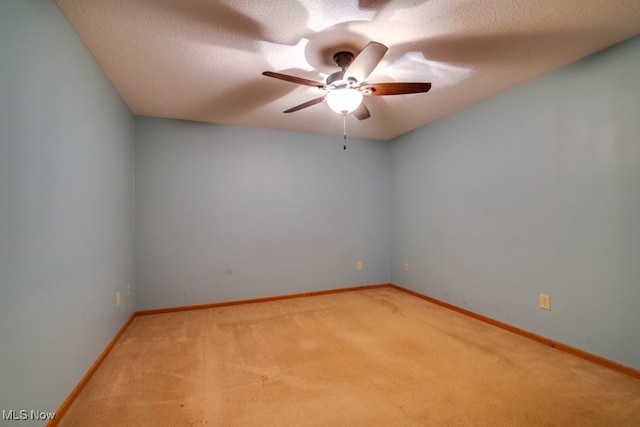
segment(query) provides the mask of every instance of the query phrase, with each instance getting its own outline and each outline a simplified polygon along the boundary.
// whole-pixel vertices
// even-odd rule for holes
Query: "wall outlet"
[[[539,297],[539,306],[541,309],[550,310],[550,296],[545,294],[540,294]]]
[[[127,295],[130,295],[131,293],[131,284],[128,284],[127,287]]]
[[[409,265],[408,263],[404,263],[404,271],[407,272],[409,271]]]
[[[362,271],[363,269],[363,263],[362,261],[358,261],[356,267],[357,271]]]
[[[120,304],[121,300],[121,296],[119,291],[117,292],[116,293],[116,306],[118,307]]]

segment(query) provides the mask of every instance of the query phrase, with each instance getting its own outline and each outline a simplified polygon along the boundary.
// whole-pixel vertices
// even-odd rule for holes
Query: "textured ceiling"
[[[347,49],[356,53],[372,40],[385,44],[390,49],[366,82],[409,81],[433,83],[430,93],[364,98],[372,117],[361,121],[347,116],[347,131],[350,136],[388,140],[640,33],[640,0],[435,0],[413,1],[364,0],[265,0],[261,1],[165,0],[57,0],[58,5],[132,111],[139,115],[339,135],[343,134],[342,117],[323,103],[286,115],[284,110],[322,95],[322,90],[265,77],[261,71],[270,70],[321,81],[330,73],[339,69],[330,60],[335,51]]]

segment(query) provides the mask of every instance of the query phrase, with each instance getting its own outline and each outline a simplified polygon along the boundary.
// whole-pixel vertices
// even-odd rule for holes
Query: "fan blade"
[[[283,112],[286,113],[290,113],[312,106],[316,104],[322,103],[325,99],[325,96],[321,96],[323,97],[316,98],[291,108]]]
[[[318,82],[311,80],[299,77],[289,75],[270,71],[266,71],[262,73],[263,75],[282,80],[303,85],[315,87],[322,89],[326,87],[324,83]]]
[[[356,118],[360,120],[364,120],[370,117],[370,113],[364,102],[362,102],[358,108],[352,112],[352,113]]]
[[[380,43],[372,41],[366,45],[360,53],[359,53],[345,72],[345,80],[352,78],[359,82],[364,81],[371,73],[382,59],[389,48]]]
[[[390,83],[381,83],[363,84],[360,88],[366,95],[379,96],[405,94],[427,92],[431,87],[431,83],[392,82]]]

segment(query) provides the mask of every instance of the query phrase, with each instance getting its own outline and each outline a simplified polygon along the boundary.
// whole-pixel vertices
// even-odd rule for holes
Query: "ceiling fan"
[[[426,92],[431,88],[431,83],[423,82],[403,82],[369,83],[365,81],[382,59],[388,49],[385,45],[371,40],[357,56],[348,51],[339,51],[333,55],[333,61],[342,69],[329,75],[324,83],[290,75],[265,70],[262,75],[290,82],[326,90],[326,94],[288,109],[283,113],[291,113],[326,101],[330,108],[336,112],[345,115],[351,112],[359,120],[370,118],[370,113],[363,100],[364,96],[381,96],[407,94]]]

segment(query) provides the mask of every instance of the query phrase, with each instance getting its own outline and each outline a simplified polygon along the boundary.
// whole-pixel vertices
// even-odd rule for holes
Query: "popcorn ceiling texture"
[[[58,5],[134,114],[140,115],[286,130],[342,135],[342,117],[321,104],[287,115],[284,110],[321,95],[322,91],[261,76],[266,69],[321,81],[335,69],[329,59],[335,51],[345,48],[358,51],[371,39],[391,48],[367,81],[430,81],[434,85],[430,93],[365,98],[372,117],[364,122],[349,117],[348,132],[354,137],[388,140],[617,43],[640,33],[640,3],[636,0],[617,0],[613,3],[596,0],[566,0],[408,1],[324,0],[220,1],[202,0],[57,0]]]

